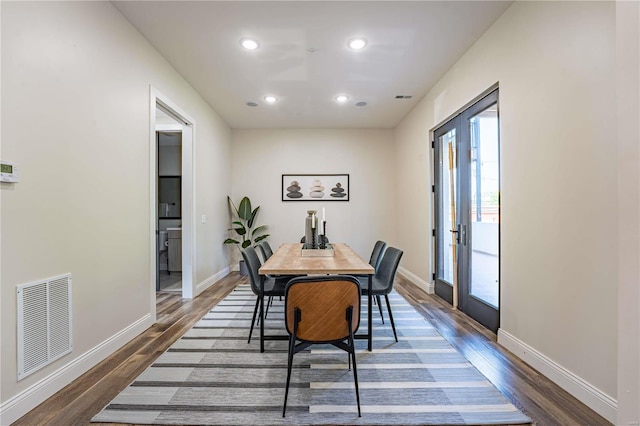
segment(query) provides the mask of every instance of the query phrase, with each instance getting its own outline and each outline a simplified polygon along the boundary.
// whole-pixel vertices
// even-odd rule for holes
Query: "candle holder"
[[[322,224],[323,224],[322,228],[323,232],[320,239],[320,247],[321,249],[325,249],[327,247],[327,243],[328,239],[326,237],[326,221],[323,221]]]

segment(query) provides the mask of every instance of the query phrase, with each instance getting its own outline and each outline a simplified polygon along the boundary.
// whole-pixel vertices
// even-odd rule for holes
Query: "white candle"
[[[315,213],[312,216],[312,223],[311,225],[312,229],[315,229],[316,218]]]
[[[325,208],[323,207],[322,211],[323,215],[322,219],[324,220],[322,221],[326,221]]]

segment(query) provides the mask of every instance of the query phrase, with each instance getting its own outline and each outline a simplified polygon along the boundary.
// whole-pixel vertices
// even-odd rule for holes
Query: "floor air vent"
[[[40,281],[17,286],[18,358],[18,380],[22,379],[66,354],[70,353],[72,349],[71,294],[71,275],[67,274]]]

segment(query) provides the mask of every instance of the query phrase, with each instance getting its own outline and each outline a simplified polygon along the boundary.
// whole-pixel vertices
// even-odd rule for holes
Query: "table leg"
[[[372,281],[373,275],[369,274],[368,277],[368,350],[372,352]]]
[[[265,276],[260,274],[260,292],[259,296],[260,300],[260,352],[263,353],[264,351],[264,286]]]

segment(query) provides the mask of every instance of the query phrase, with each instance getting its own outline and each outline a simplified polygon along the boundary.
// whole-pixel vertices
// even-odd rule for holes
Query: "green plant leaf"
[[[251,209],[251,203],[249,198],[245,196],[241,201],[239,207],[238,212],[238,216],[242,219],[246,221],[249,221],[251,217],[252,210]]]
[[[247,229],[243,223],[239,221],[235,221],[231,223],[237,226],[236,227],[231,229],[240,235],[244,235],[247,234],[248,230]]]
[[[239,212],[237,207],[236,206],[233,202],[231,198],[228,195],[228,200],[229,204],[233,207],[234,212],[239,216]]]
[[[245,240],[247,241],[243,241],[242,246],[243,249],[249,247],[251,245],[251,241],[249,240]]]
[[[224,242],[224,244],[240,244],[240,242],[236,240],[229,238],[227,238]]]
[[[269,237],[269,234],[265,234],[260,236],[256,238],[255,237],[254,243],[257,243]]]
[[[248,221],[248,227],[251,228],[253,227],[254,222],[257,215],[257,213],[260,208],[260,206],[257,206],[252,212],[249,220]]]
[[[253,237],[257,235],[258,233],[266,231],[267,227],[268,226],[264,225],[256,228],[251,232],[251,236]]]

